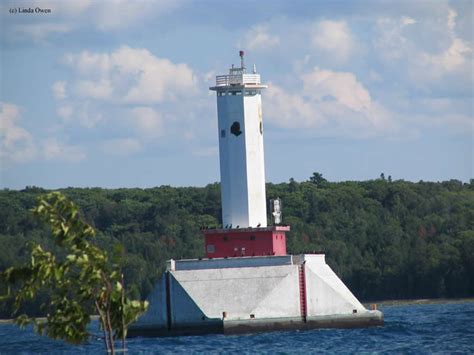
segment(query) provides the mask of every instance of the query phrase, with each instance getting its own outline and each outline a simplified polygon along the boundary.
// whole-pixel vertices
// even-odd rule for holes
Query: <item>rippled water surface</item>
[[[330,329],[307,331],[295,331],[233,336],[216,335],[166,338],[136,338],[128,340],[127,347],[130,353],[245,353],[311,353],[322,352],[367,353],[390,352],[418,354],[423,353],[474,353],[474,302],[451,304],[411,305],[379,307],[385,317],[385,326],[376,328],[341,330]],[[81,346],[71,346],[59,341],[54,341],[35,335],[31,329],[22,330],[13,325],[0,325],[0,353],[96,353],[101,353],[103,349],[103,342],[96,338]]]

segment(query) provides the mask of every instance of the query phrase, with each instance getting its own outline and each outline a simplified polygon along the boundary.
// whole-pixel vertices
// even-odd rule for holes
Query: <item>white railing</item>
[[[216,86],[228,86],[232,85],[255,84],[260,84],[260,75],[258,74],[242,74],[238,75],[224,75],[216,76]]]

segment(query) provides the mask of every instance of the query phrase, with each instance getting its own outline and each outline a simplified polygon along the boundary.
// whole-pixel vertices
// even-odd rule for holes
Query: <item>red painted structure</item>
[[[286,237],[285,233],[290,230],[290,226],[270,226],[272,227],[254,228],[228,229],[220,229],[204,230],[205,239],[206,257],[211,258],[235,257],[246,256],[255,256],[274,255],[279,256],[286,255]]]

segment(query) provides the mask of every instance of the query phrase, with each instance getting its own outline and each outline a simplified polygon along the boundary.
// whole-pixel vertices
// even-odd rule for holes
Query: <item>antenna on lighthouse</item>
[[[243,50],[240,50],[239,53],[239,55],[241,59],[241,69],[245,69],[244,62],[244,54],[245,54]]]

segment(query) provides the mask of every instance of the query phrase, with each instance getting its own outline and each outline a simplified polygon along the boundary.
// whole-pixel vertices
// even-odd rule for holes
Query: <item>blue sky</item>
[[[225,74],[232,63],[239,64],[238,49],[245,49],[247,65],[255,63],[263,81],[270,86],[263,96],[265,138],[266,180],[274,183],[287,181],[292,177],[298,181],[307,180],[316,170],[332,181],[375,179],[383,172],[395,179],[434,181],[457,179],[468,182],[473,176],[474,97],[473,70],[473,1],[467,1],[209,1],[88,1],[3,1],[0,6],[0,187],[18,189],[33,185],[47,188],[96,186],[103,187],[202,186],[219,180],[216,104],[215,93],[208,90],[217,74]],[[10,9],[37,8],[52,10],[48,13],[10,13]]]

